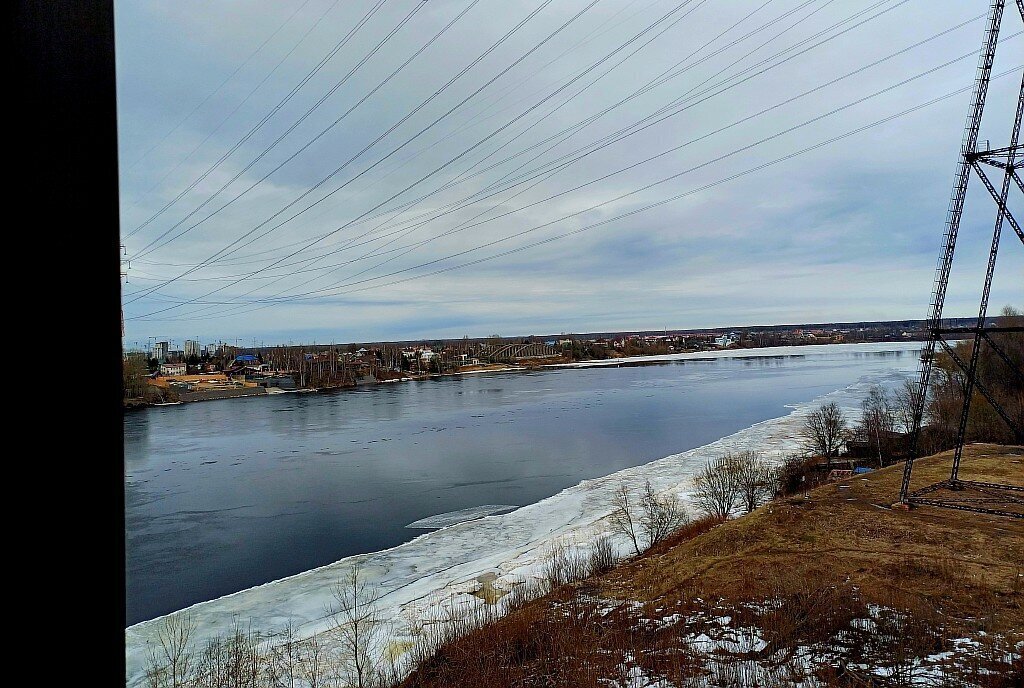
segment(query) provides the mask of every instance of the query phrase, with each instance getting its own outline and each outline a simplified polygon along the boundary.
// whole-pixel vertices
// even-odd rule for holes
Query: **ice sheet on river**
[[[573,486],[546,499],[505,514],[488,516],[427,533],[391,549],[348,558],[319,568],[193,606],[174,614],[189,613],[195,626],[194,639],[197,647],[228,630],[235,619],[262,631],[277,631],[291,621],[300,636],[307,637],[329,627],[325,608],[332,603],[332,585],[357,560],[365,580],[380,589],[382,614],[394,622],[397,637],[407,633],[410,618],[425,620],[442,617],[450,605],[480,603],[469,594],[480,588],[479,576],[494,573],[493,587],[506,589],[538,573],[553,543],[584,548],[598,535],[611,532],[608,522],[614,492],[621,484],[639,492],[646,479],[659,492],[675,491],[685,500],[690,490],[692,475],[709,459],[725,453],[755,449],[776,460],[799,447],[801,427],[807,413],[825,400],[834,401],[850,414],[855,414],[874,379],[862,378],[859,382],[805,404],[796,405],[789,415],[761,422],[716,442]],[[162,621],[156,618],[125,629],[128,687],[142,686],[148,643],[153,643]],[[911,349],[908,345],[845,345],[861,352]],[[912,371],[917,357],[910,357],[905,366]],[[619,542],[620,551],[625,553],[625,542]]]
[[[460,523],[477,519],[487,516],[511,511],[519,507],[515,505],[482,505],[444,513],[420,519],[404,527],[412,529],[440,529]]]

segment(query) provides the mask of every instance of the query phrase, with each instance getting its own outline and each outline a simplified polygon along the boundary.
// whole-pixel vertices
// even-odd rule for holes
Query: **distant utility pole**
[[[130,261],[125,261],[124,259],[120,259],[120,277],[126,278],[124,283],[127,283],[127,278],[128,274],[127,269],[130,268]],[[121,336],[123,340],[124,335],[123,298],[122,300],[121,295],[119,292],[120,312],[120,324]],[[122,256],[126,254],[126,246],[122,244],[120,246]],[[123,354],[123,341],[122,342],[122,356]]]
[[[979,133],[1006,0],[993,0],[983,42],[972,102],[967,119],[947,217],[943,246],[937,266],[927,327],[929,335],[923,354],[916,391],[909,454],[905,465],[899,500],[902,505],[924,504],[1024,518],[1024,514],[985,507],[985,503],[1021,501],[1015,493],[1024,492],[1023,487],[961,480],[959,473],[972,398],[975,388],[1009,427],[1020,442],[1024,442],[1024,431],[989,392],[978,377],[979,353],[986,344],[1023,381],[1024,375],[990,335],[997,332],[1022,332],[1024,328],[1018,326],[994,327],[986,325],[987,311],[1003,223],[1008,223],[1024,245],[1024,232],[1006,204],[1012,181],[1022,193],[1024,186],[1016,170],[1024,164],[1021,158],[1020,132],[1024,103],[1024,73],[1021,80],[1008,146],[992,148],[987,141],[979,148]],[[972,174],[977,176],[996,205],[996,214],[977,319],[974,327],[957,327],[955,322],[943,321],[942,313],[968,186]],[[913,463],[918,454],[922,422],[937,345],[947,353],[964,376],[963,395],[951,472],[948,480],[910,492]],[[970,359],[966,362],[947,341],[946,335],[973,335]],[[1002,171],[1001,185],[997,188],[990,180],[982,165]],[[1024,21],[1024,0],[1015,0],[1020,17]]]

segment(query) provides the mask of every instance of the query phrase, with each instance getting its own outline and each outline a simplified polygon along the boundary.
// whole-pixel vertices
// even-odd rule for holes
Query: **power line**
[[[540,200],[500,214],[480,223],[472,224],[472,221],[502,205],[507,204],[508,199],[487,209],[468,221],[460,224],[453,228],[424,240],[407,246],[407,253],[446,236],[496,220],[563,196],[660,158],[735,127],[803,98],[905,53],[973,22],[970,20],[932,36],[817,86],[743,118],[640,161],[593,179],[585,183],[552,195]],[[580,160],[598,149],[593,149],[549,171],[542,171],[526,178],[526,182],[541,175],[543,181],[564,167]],[[961,57],[912,77],[898,85],[920,78],[975,54],[971,52]],[[433,221],[444,215],[455,211],[445,211],[424,222],[415,225],[399,233],[392,241],[400,239],[418,227]],[[320,268],[308,268],[290,271],[289,276],[304,272],[335,268],[341,266],[327,266]],[[396,256],[361,271],[357,276],[391,261],[400,256]],[[372,252],[345,264],[350,264],[373,254]],[[304,282],[289,289],[296,289],[310,282]],[[886,89],[868,97],[883,93],[892,89]],[[614,140],[620,141],[630,134]],[[606,142],[603,147],[611,144]]]
[[[193,225],[162,243],[156,244],[211,202],[268,154],[315,111],[343,85],[424,7],[423,2],[413,6],[409,13],[353,67],[280,135],[243,168],[195,208],[140,250],[136,255],[144,256],[168,244],[204,223],[231,205],[294,159],[317,141],[388,81],[391,77],[374,89],[327,128],[322,131],[268,173],[227,202]]]
[[[293,88],[252,128],[211,166],[192,182],[173,199],[133,230],[137,231],[148,225],[160,216],[210,175],[214,171],[233,153],[247,141],[283,107],[297,94],[299,90],[329,62],[370,19],[376,13],[386,0],[379,0],[364,16]]]
[[[210,93],[170,130],[141,155],[137,160],[128,167],[126,171],[130,171],[165,141],[199,110],[229,82],[254,58],[259,54],[262,50],[305,6],[309,4],[310,0],[305,0],[302,4],[291,13],[270,35]]]
[[[817,143],[704,185],[598,222],[495,254],[457,265],[439,269],[431,272],[399,279],[380,285],[364,286],[330,295],[334,296],[381,288],[472,266],[585,232],[707,190],[829,145],[933,105],[954,96],[971,90],[974,86],[966,86],[923,103]],[[354,286],[433,264],[439,261],[429,262],[387,275],[360,281],[349,285],[343,285],[339,288]],[[210,316],[152,319],[161,321],[200,320],[225,317],[222,313]],[[1020,65],[994,76],[993,80],[1012,74],[1024,67]],[[281,304],[284,300],[258,305],[250,311]],[[441,261],[497,242],[489,244],[448,256]],[[521,236],[536,228],[531,228],[505,239]],[[128,319],[141,319],[147,316],[136,316]]]
[[[759,65],[769,61],[794,49],[794,48],[799,46],[808,41],[812,40],[817,37],[823,35],[829,31],[837,27],[849,22],[858,17],[863,15],[866,12],[868,12],[877,7],[885,3],[888,0],[883,0],[882,2],[874,3],[876,4],[871,7],[867,8],[868,9],[857,13],[851,17],[846,18],[848,19],[843,20],[820,32],[819,32],[813,36],[798,43],[780,52],[775,54],[774,56],[767,58],[761,62],[739,73],[740,74],[742,74]],[[879,16],[885,12],[889,11],[894,8],[897,7],[907,1],[908,0],[902,0],[902,2],[898,3],[898,4],[891,7],[886,10],[875,15],[866,20],[846,29],[843,31],[825,40],[831,40],[849,31],[854,29],[870,20]],[[822,44],[827,41],[823,41],[819,43],[811,46],[812,47],[807,48],[804,50],[791,56],[780,62],[775,64],[768,68],[759,72],[756,74],[752,75],[746,79],[742,80],[745,81],[749,80],[749,78],[753,78],[753,76],[757,76],[759,74],[763,73],[769,69],[773,68],[802,54],[815,47]],[[356,218],[356,220],[354,220],[341,227],[336,230],[334,230],[335,232],[339,230],[344,228],[346,226],[353,224],[361,218]],[[617,104],[612,106],[613,108],[632,97],[633,97],[637,94],[635,93],[631,96],[629,96],[625,99],[624,99]],[[320,257],[320,258],[325,257],[334,253],[342,249],[338,249],[336,250],[331,252]],[[691,93],[698,88],[709,80],[705,80],[702,84],[698,84],[698,86],[693,89],[691,89]],[[727,79],[722,83],[728,83],[729,80],[734,79],[734,78],[739,75],[734,75],[728,79]],[[705,91],[697,95],[702,95],[708,92],[714,88],[714,87],[710,88],[705,90]],[[742,83],[742,81],[733,84],[727,88],[731,88],[741,83]],[[267,266],[261,270],[256,272],[258,273],[269,268],[273,266]],[[677,101],[687,96],[687,94],[683,94],[681,97],[676,99]],[[755,51],[761,47],[762,47],[767,44],[767,42],[756,48],[755,47]],[[719,71],[718,74],[720,74],[724,71],[728,69],[730,67],[728,67],[723,70]],[[790,27],[785,31],[781,32],[784,33],[794,27]],[[734,61],[731,66],[737,64],[738,61]],[[619,131],[625,131],[629,129],[631,127],[627,127],[626,129]],[[775,37],[776,39],[783,34],[780,33],[779,35]],[[306,261],[300,261],[300,263],[303,262],[308,262],[308,260]],[[426,197],[425,196],[420,198],[420,200],[423,200],[421,199]],[[679,114],[679,112],[675,112],[677,113],[672,113],[675,114]],[[257,273],[250,273],[250,275],[255,274]],[[666,73],[664,72],[663,71],[662,76]],[[749,36],[751,34],[755,32],[751,32],[752,33],[747,35]],[[645,89],[640,89],[641,92]],[[675,74],[678,75],[679,71]],[[684,62],[687,58],[684,58]],[[642,123],[645,120],[641,120]],[[658,122],[656,122],[651,123],[654,124]],[[636,133],[636,131],[635,131],[631,133]],[[611,143],[615,141],[612,141],[608,143]],[[775,22],[769,22],[771,23],[769,24],[773,23]],[[232,286],[230,285],[225,285],[228,286]],[[752,53],[748,53],[748,55],[750,54]],[[672,69],[671,67],[669,71]],[[709,78],[713,78],[715,77],[711,77]],[[724,89],[722,90],[726,90],[728,89]],[[712,95],[716,95],[718,94],[714,94]],[[632,125],[630,126],[634,126],[636,125]],[[648,125],[646,126],[650,126],[652,125]],[[648,127],[644,127],[642,128],[646,128]],[[373,209],[371,209],[371,213]],[[291,255],[295,255],[294,253]],[[828,4],[827,2],[826,5]],[[692,52],[691,55],[693,54]],[[601,114],[603,113],[598,113]],[[664,119],[666,118],[661,118]],[[571,155],[573,154],[568,154]],[[516,156],[511,156],[514,157]],[[493,195],[495,194],[490,194]]]
[[[747,19],[748,19],[761,9],[769,4],[773,0],[768,0],[764,3],[755,9],[740,20],[692,52],[686,57],[676,63],[657,77],[648,82],[648,84],[595,115],[580,123],[574,125],[544,140],[519,151],[513,155],[507,157],[502,160],[472,174],[466,176],[472,169],[485,161],[533,128],[537,126],[546,119],[600,81],[600,79],[607,75],[631,57],[657,37],[652,38],[642,46],[640,46],[604,72],[583,88],[579,90],[543,116],[531,124],[521,132],[501,146],[496,149],[476,163],[454,179],[449,181],[429,192],[416,198],[401,204],[389,210],[372,216],[365,220],[369,220],[386,215],[392,214],[400,210],[415,204],[427,198],[457,185],[502,165],[520,155],[544,144],[560,136],[565,132],[575,130],[576,134],[584,126],[588,126],[602,116],[632,99],[645,93],[655,87],[666,83],[669,79],[662,79],[664,76],[704,48],[733,29]],[[813,2],[815,0],[808,0],[801,5],[789,11],[780,17],[738,39],[693,64],[687,66],[686,70],[679,70],[669,78],[674,78],[685,71],[699,64],[709,58],[730,47],[759,31],[777,22]],[[442,209],[448,208],[453,205],[456,205],[488,191],[503,183],[506,180],[525,166],[542,156],[561,143],[570,138],[566,135],[561,141],[553,145],[516,169],[508,173],[501,178],[484,189],[460,201],[455,202],[442,207]],[[342,250],[349,248],[359,240],[376,231],[389,223],[385,222],[379,224],[373,228],[362,234],[352,238],[340,247],[323,254],[298,261],[290,265],[307,264],[321,260]],[[443,212],[439,214],[427,221],[417,223],[407,230],[402,232],[403,236],[416,228],[424,225],[436,218],[457,210],[462,209],[501,192],[500,190],[496,192],[479,198],[471,203],[452,210]],[[814,14],[816,10],[795,24],[787,29],[787,31]],[[382,239],[395,232],[383,235],[377,238]],[[831,3],[834,0],[828,0],[823,7]],[[407,221],[397,223],[400,225],[409,223]],[[417,217],[422,217],[431,213],[428,212]],[[616,142],[611,140],[607,145]],[[781,34],[774,37],[777,39]],[[539,174],[546,174],[544,171]],[[303,270],[299,272],[304,272],[308,270]],[[601,149],[606,146],[600,146]],[[566,167],[563,165],[558,167]],[[318,268],[322,270],[326,268]]]
[[[595,115],[581,123],[574,125],[563,131],[568,131],[574,128],[588,124],[594,121],[601,116],[605,114],[609,111],[617,107],[631,99],[636,96],[640,95],[648,90],[648,89],[644,88],[646,89],[641,89],[630,96],[628,96],[612,106]],[[861,16],[866,13],[882,5],[892,1],[893,0],[880,0],[880,1],[875,3],[875,4],[864,10],[858,12],[853,15],[853,16],[839,22],[835,24],[821,32],[820,32],[813,37],[804,40],[803,42],[805,42],[813,39],[814,37],[822,35],[832,29],[842,25],[842,24],[847,23],[857,17]],[[337,228],[337,229],[320,236],[313,240],[312,239],[313,243],[317,243],[330,236],[340,230],[352,225],[368,219],[372,219],[375,217],[379,217],[380,215],[379,213],[378,215],[367,217],[361,216],[347,223],[341,227]],[[452,184],[449,182],[441,187],[440,189],[436,189],[435,192],[430,192],[426,195],[422,196],[418,199],[413,199],[413,200],[406,203],[400,205],[396,208],[391,211],[387,211],[385,214],[389,214],[387,213],[393,212],[398,209],[400,209],[424,199],[425,198],[434,193],[437,191],[443,190],[447,188]],[[888,11],[890,11],[896,7],[897,7],[909,1],[910,0],[900,0],[897,4],[871,17],[867,20],[864,21],[867,21],[873,19]],[[678,70],[677,72],[671,75],[665,79],[660,82],[662,83],[666,83],[664,82],[668,80],[668,78],[673,78],[681,73],[686,70]],[[521,151],[515,155],[511,156],[502,161],[502,163],[498,163],[498,164],[502,164],[512,158],[516,157],[524,152],[525,151]],[[802,7],[806,6],[809,2],[805,2],[804,4],[794,10],[790,10],[792,11],[786,13],[783,17],[787,16],[793,12],[794,11],[798,10]],[[836,36],[831,37],[834,38],[841,34],[853,29],[855,28],[866,22],[861,22],[861,23],[849,28],[846,31],[842,32]],[[797,46],[792,46],[785,51],[781,51],[783,52],[777,54],[776,56],[783,54],[789,50],[791,50],[801,44],[799,43],[798,42]],[[284,224],[285,223],[282,223],[273,227],[272,227],[270,231],[276,230],[278,228]],[[527,151],[539,145],[543,145],[544,142],[540,142],[540,143],[530,147],[531,148],[524,149]],[[266,236],[270,232],[267,232],[259,236],[258,239],[261,239]],[[787,29],[781,33],[778,36],[774,37],[777,38],[787,31],[793,28],[792,26]],[[782,19],[782,17],[780,17],[773,21],[774,22],[769,22],[769,26],[770,25]],[[754,51],[755,51],[767,44],[767,42],[754,49]],[[795,57],[807,51],[805,50],[800,53],[798,53],[790,58]],[[834,0],[827,0],[829,1],[825,3],[826,6],[832,2]],[[220,259],[218,259],[214,261],[208,261],[206,264],[209,264],[209,262],[219,262]],[[492,165],[492,166],[483,171],[485,171],[491,169],[497,165]],[[654,84],[650,87],[653,87],[661,84],[660,83],[656,84]],[[205,265],[204,264],[200,264],[196,267],[202,267]],[[228,253],[225,255],[230,255],[230,254],[235,252],[233,251],[232,251]],[[306,242],[297,242],[300,243],[306,243],[310,241],[308,240],[304,241]],[[654,113],[656,114],[650,116],[650,117],[654,117],[659,113]],[[799,21],[802,21],[808,18],[804,16],[804,18]],[[737,40],[742,40],[747,37],[747,36],[745,36],[740,39]],[[370,212],[372,212],[377,209],[375,208],[370,210]],[[294,216],[288,220],[285,221],[285,222],[289,221],[294,218]],[[502,127],[502,129],[507,128],[507,124],[506,126]],[[814,12],[812,12],[808,17],[814,14]],[[720,52],[721,51],[716,51],[716,53],[713,53],[712,56],[718,52]],[[795,26],[801,22],[796,22],[798,23],[793,25],[794,26]],[[704,60],[702,60],[697,63],[694,64],[698,64]],[[735,76],[731,78],[734,78],[739,75],[733,75]],[[665,72],[663,74],[659,76],[664,76]],[[287,255],[286,260],[288,257],[292,257]],[[554,135],[558,137],[559,134]],[[300,252],[305,249],[305,248],[299,251]],[[745,58],[740,58],[740,60],[744,59]],[[667,107],[671,107],[671,103],[670,106],[665,106]],[[735,41],[733,44],[729,44],[731,45],[735,44]],[[814,47],[818,47],[816,46],[812,46],[812,48]],[[732,63],[736,65],[736,62]],[[685,97],[686,93],[685,95],[680,98]],[[752,34],[748,34],[748,36],[751,35]],[[706,81],[702,83],[706,83],[707,79]],[[691,93],[692,91],[694,89],[691,89]],[[325,199],[320,199],[321,201]],[[325,255],[331,255],[329,254],[331,253],[327,254]],[[266,266],[269,268],[271,266]],[[297,244],[292,244],[295,245],[299,245]],[[817,11],[819,10],[815,10],[815,12]],[[748,53],[748,57],[750,53]],[[773,58],[769,58],[767,59],[771,59]],[[564,86],[563,89],[561,90],[564,90]],[[338,189],[334,190],[337,191]],[[809,0],[812,1],[814,0]],[[770,39],[773,40],[775,39]],[[730,46],[725,46],[728,47]],[[738,59],[737,62],[739,61]],[[690,65],[693,66],[695,65]],[[724,71],[726,70],[721,70]],[[720,71],[719,74],[721,73]],[[550,137],[553,138],[555,137]],[[477,175],[472,175],[475,176]],[[349,180],[352,181],[354,180]],[[318,203],[320,202],[319,200]],[[281,249],[276,249],[279,250]],[[294,255],[296,254],[291,254]]]
[[[333,172],[263,222],[256,226],[200,264],[169,280],[166,284],[153,287],[150,291],[155,291],[200,268],[238,244],[334,176],[370,148],[411,117],[447,87],[495,49],[549,4],[553,1],[546,0],[542,4],[473,62],[465,68],[411,112],[365,147]],[[563,24],[494,77],[467,96],[457,104],[375,163],[313,203],[270,230],[272,231],[313,207],[379,165],[469,101],[501,76],[549,41],[600,0],[593,0],[590,4]]]
[[[305,41],[312,32],[316,30],[329,13],[336,7],[340,0],[335,0],[325,10],[278,61],[232,110],[225,115],[215,127],[183,158],[176,164],[165,172],[162,177],[146,190],[144,196],[148,196],[197,152],[203,148],[208,142],[251,98],[254,94],[268,82],[277,71],[295,52]],[[138,226],[125,235],[125,239],[130,238],[144,227]],[[142,200],[137,198],[128,208],[133,208]]]
[[[336,296],[389,287],[427,277],[468,267],[524,251],[567,238],[684,198],[803,155],[830,144],[921,110],[938,102],[971,90],[974,86],[965,86],[890,116],[800,149],[795,152],[678,194],[674,196],[610,218],[552,236],[536,242],[457,265],[441,268],[425,273],[402,278],[382,285],[365,286],[330,295]],[[432,264],[439,261],[431,261],[413,267],[346,285],[341,288],[372,282],[376,279]],[[1020,66],[994,76],[993,80],[1011,75],[1024,68]],[[224,317],[222,313],[217,315],[188,318],[159,318],[164,319],[208,319],[212,317]],[[442,259],[455,257],[484,247],[480,246]],[[278,301],[262,305],[258,308],[285,303],[285,301]],[[531,230],[526,230],[515,235],[521,235]],[[499,242],[493,242],[485,246],[491,246]]]
[[[312,188],[308,190],[272,216],[252,230],[230,243],[198,266],[196,268],[214,260],[221,254],[249,236],[254,231],[268,222],[299,200],[310,193],[346,167],[356,159],[418,112],[496,49],[530,20],[554,0],[545,0],[542,5],[535,9],[524,19],[464,68],[430,96],[360,151]],[[396,152],[397,149],[383,159],[379,160],[361,174],[363,174],[372,169]],[[426,128],[428,129],[456,109],[458,105]],[[189,270],[170,281],[173,281],[188,274],[195,270]],[[185,232],[195,228],[205,220],[205,219],[188,228]],[[477,93],[483,89],[478,89],[470,98]]]
[[[394,169],[388,172],[386,176],[392,174],[413,159],[417,157],[425,151],[430,149],[459,134],[471,127],[477,121],[476,117],[483,112],[492,107],[502,98],[518,86],[532,78],[538,73],[581,45],[585,44],[607,24],[638,0],[632,0],[632,2],[618,10],[585,37],[555,57],[548,61],[535,72],[527,75],[518,81],[511,84],[504,89],[495,102],[487,106],[468,123],[455,131],[416,151],[409,156],[401,160]],[[292,246],[297,246],[309,240],[307,239],[266,251],[257,252],[244,256],[247,258],[253,256],[276,251]],[[173,266],[182,267],[190,267],[196,265],[193,263],[172,263],[149,261],[142,261],[148,264]],[[215,263],[238,265],[247,263],[238,261],[227,261],[220,259],[210,262]],[[484,119],[489,119],[510,108],[506,108]],[[640,13],[641,10],[631,15],[630,19]],[[808,0],[804,3],[805,5],[816,0]],[[517,102],[524,102],[530,98],[525,98]],[[766,5],[774,0],[767,0],[764,4]],[[651,5],[655,4],[659,0],[654,0]],[[538,90],[538,92],[545,90],[548,87]],[[579,70],[572,75],[578,74],[581,70]],[[600,33],[605,33],[609,30],[607,29]],[[263,261],[248,261],[250,263]],[[531,94],[531,98],[535,94]]]
[[[885,4],[888,0],[883,0],[880,2],[878,2],[873,5],[865,10],[862,11],[854,14],[853,16],[849,17],[848,18],[837,23],[825,30],[820,32],[814,36],[808,39],[804,39],[804,41],[800,42],[799,42],[794,46],[792,46],[781,52],[776,55],[777,56],[789,51],[802,44],[802,43],[812,39],[815,37],[822,35],[835,28],[849,22],[858,17],[863,15],[864,13],[869,12],[873,9],[878,7],[881,5]],[[907,2],[907,0],[903,0],[892,7],[891,7],[875,15],[864,22],[861,22],[845,30],[839,34],[836,34],[836,36],[832,36],[829,40],[838,36],[861,25],[867,21],[881,15],[882,14],[887,11],[889,11],[894,8],[906,2]],[[328,236],[340,230],[346,228],[344,227],[353,224],[367,214],[368,213],[364,213],[364,215],[340,227],[327,235],[322,236],[315,240],[313,241],[319,241]],[[141,293],[137,292],[133,293],[134,298],[130,300],[133,301],[137,300],[143,296],[147,293],[150,293],[156,289],[160,288],[160,285],[155,286],[157,287],[153,287],[147,288],[140,296],[139,294]],[[272,267],[274,267],[274,265],[270,265],[272,266],[267,266],[253,273],[248,273],[250,274],[242,279],[244,279],[248,278],[254,275],[264,271]],[[808,50],[813,48],[822,43],[819,43],[801,52],[786,59],[792,59],[792,58],[797,56]],[[662,16],[662,19],[650,26],[645,31],[645,32],[662,21],[666,18]],[[374,208],[367,212],[372,212],[384,204],[379,204],[376,209]],[[637,38],[637,36],[634,36],[635,37],[625,44],[623,45],[629,45],[627,44],[631,42]],[[295,255],[305,249],[300,249],[300,251],[293,252],[291,255]],[[279,263],[291,256],[287,256],[283,259],[280,259],[280,260],[276,262]],[[766,44],[767,44],[767,42],[756,48],[755,47],[755,51],[761,47]],[[182,274],[188,274],[195,270],[190,270]],[[272,230],[282,225],[278,225],[275,227],[270,229]],[[234,285],[225,285],[222,289],[226,287],[232,286]],[[203,265],[199,265],[194,269],[197,269]],[[565,86],[564,86],[559,90],[564,90]],[[772,58],[767,58],[767,60],[774,59]],[[642,35],[644,32],[640,32],[642,33],[637,35]],[[607,56],[603,59],[607,59],[608,56]],[[624,46],[620,46],[620,47],[619,50],[620,49]],[[383,202],[387,204],[388,201]],[[203,297],[198,297],[201,298],[205,298],[205,296]],[[618,48],[617,50],[612,53],[617,52]],[[736,62],[732,63],[736,65]],[[761,73],[763,73],[764,70],[763,69]],[[733,78],[737,75],[733,75],[735,76],[730,78]],[[464,150],[463,154],[464,156],[465,152]],[[265,236],[267,234],[265,234],[261,236]],[[769,23],[773,23],[775,22],[771,22]],[[678,74],[679,72],[675,73]],[[395,196],[391,197],[394,198]],[[828,4],[827,2],[826,5]],[[668,16],[670,15],[665,15]],[[790,29],[792,28],[791,26]],[[787,31],[789,30],[788,28]],[[750,35],[749,33],[748,36]],[[783,34],[778,34],[781,35]],[[749,52],[748,55],[750,54]],[[776,66],[778,65],[773,65]],[[741,74],[743,73],[742,71]],[[449,163],[451,162],[450,160]],[[398,192],[401,193],[403,192]],[[243,280],[238,280],[241,281]]]
[[[717,157],[610,199],[529,229],[476,247],[410,268],[408,268],[369,279],[372,281],[429,265],[518,237],[617,202],[744,152],[860,104],[870,99],[889,92],[930,74],[968,58],[975,57],[978,51],[974,50],[944,63],[831,110],[815,117]],[[589,185],[631,169],[707,137],[709,134],[620,169],[584,184],[504,214],[507,215],[527,207],[531,207],[583,188]],[[333,285],[301,294],[271,300],[275,302],[298,300],[339,287],[339,285]],[[1007,40],[1020,36],[1021,31],[1003,39]]]

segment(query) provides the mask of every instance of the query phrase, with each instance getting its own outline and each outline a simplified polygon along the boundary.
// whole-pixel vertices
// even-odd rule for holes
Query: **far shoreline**
[[[915,344],[923,348],[927,342],[917,340],[885,342],[852,342],[727,349],[707,351],[629,356],[615,358],[533,365],[508,365],[497,367],[379,380],[373,383],[335,388],[315,388],[287,390],[276,388],[274,392],[190,401],[182,401],[159,403],[124,403],[124,412],[137,412],[148,408],[178,406],[186,406],[193,403],[265,397],[285,393],[322,393],[332,391],[346,391],[407,382],[417,382],[469,375],[535,372],[564,369],[582,369],[604,367],[638,367],[648,365],[664,365],[680,361],[712,361],[722,359],[751,358],[781,358],[820,353],[844,347],[862,347],[865,352],[892,350],[913,350]]]

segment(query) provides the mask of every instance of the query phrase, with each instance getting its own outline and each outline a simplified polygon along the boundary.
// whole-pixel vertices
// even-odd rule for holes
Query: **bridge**
[[[491,345],[486,344],[481,346],[479,357],[483,360],[494,363],[499,362],[515,362],[523,359],[538,358],[561,357],[560,351],[543,343],[523,343],[519,344]]]

